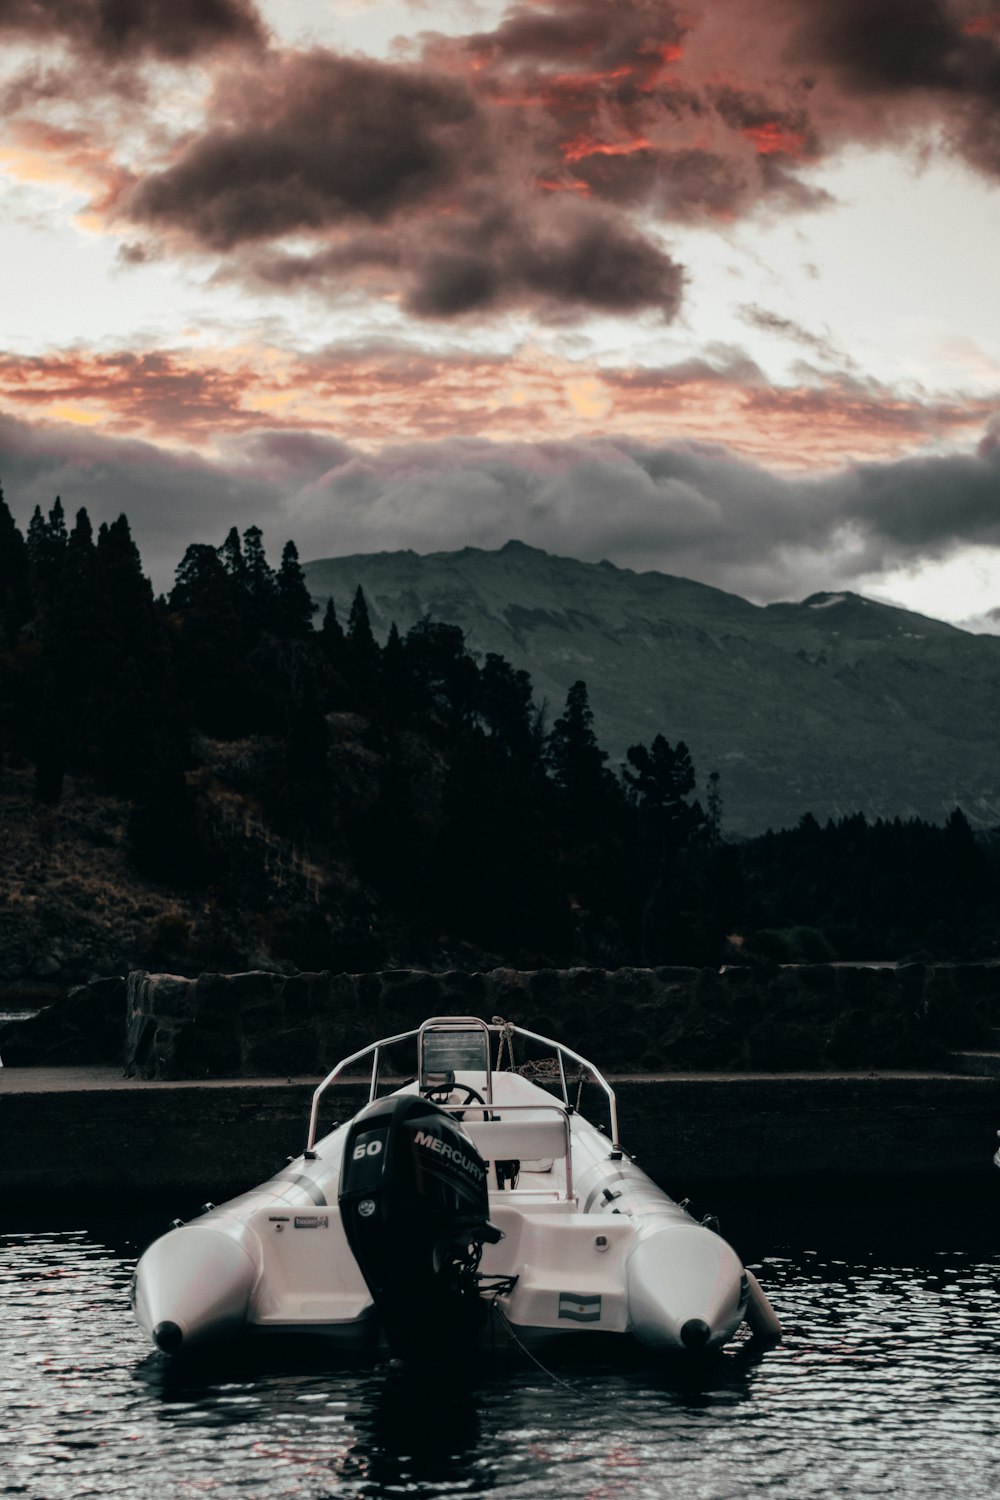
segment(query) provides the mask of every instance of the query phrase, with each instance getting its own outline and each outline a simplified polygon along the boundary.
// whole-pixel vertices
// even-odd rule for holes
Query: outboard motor
[[[345,1235],[374,1300],[394,1356],[425,1358],[451,1351],[455,1341],[476,1337],[486,1310],[475,1281],[483,1244],[496,1242],[503,1236],[488,1218],[487,1168],[474,1145],[452,1116],[433,1101],[413,1094],[391,1096],[370,1105],[353,1121],[346,1143],[338,1201]]]

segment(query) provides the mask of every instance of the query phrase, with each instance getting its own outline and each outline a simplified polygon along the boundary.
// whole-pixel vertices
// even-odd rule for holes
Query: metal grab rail
[[[306,1152],[311,1151],[315,1144],[320,1100],[327,1089],[346,1068],[353,1063],[357,1062],[374,1053],[369,1098],[369,1103],[374,1100],[378,1079],[379,1054],[381,1049],[407,1040],[418,1035],[418,1027],[410,1031],[376,1041],[357,1052],[341,1060],[316,1088],[312,1097]]]
[[[542,1043],[555,1049],[559,1060],[564,1099],[568,1107],[569,1100],[565,1074],[562,1064],[562,1055],[573,1059],[583,1068],[590,1072],[592,1079],[605,1093],[608,1103],[611,1131],[612,1151],[620,1154],[622,1149],[620,1144],[616,1097],[614,1091],[594,1064],[573,1050],[551,1039],[523,1028],[513,1023],[505,1023],[510,1026],[513,1033]],[[504,1028],[497,1026],[490,1029],[499,1032]]]
[[[613,1157],[621,1157],[616,1096],[610,1085],[593,1063],[562,1043],[512,1023],[488,1023],[474,1017],[438,1017],[406,1032],[377,1040],[340,1061],[315,1089],[312,1098],[306,1152],[312,1152],[315,1145],[320,1101],[329,1086],[351,1065],[373,1054],[369,1095],[369,1103],[376,1098],[381,1050],[420,1036],[428,1025],[438,1024],[473,1023],[484,1028],[489,1035],[516,1035],[539,1043],[555,1052],[559,1067],[564,1103],[569,1108],[569,1095],[563,1060],[564,1056],[570,1058],[590,1074],[592,1079],[603,1091],[607,1100],[611,1130],[611,1153]],[[486,1080],[488,1096],[492,1099],[492,1059],[487,1048]]]

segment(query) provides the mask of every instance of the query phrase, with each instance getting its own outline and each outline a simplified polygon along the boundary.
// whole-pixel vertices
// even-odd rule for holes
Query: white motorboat
[[[378,1041],[339,1062],[314,1092],[305,1151],[268,1182],[159,1237],[139,1260],[133,1284],[134,1316],[159,1348],[167,1352],[197,1348],[242,1333],[321,1333],[351,1347],[385,1336],[392,1353],[405,1357],[474,1337],[491,1322],[526,1344],[603,1332],[635,1340],[653,1351],[702,1356],[721,1349],[745,1322],[759,1343],[778,1341],[781,1327],[759,1283],[723,1238],[657,1187],[620,1146],[615,1093],[596,1068],[567,1047],[508,1023],[463,1017],[430,1018],[417,1030]],[[319,1138],[320,1109],[333,1084],[370,1059],[369,1102],[349,1122]],[[592,1125],[570,1102],[567,1062],[603,1091],[608,1127]],[[380,1093],[382,1070],[403,1044],[416,1048],[416,1077],[389,1093]],[[515,1068],[515,1051],[536,1057]]]

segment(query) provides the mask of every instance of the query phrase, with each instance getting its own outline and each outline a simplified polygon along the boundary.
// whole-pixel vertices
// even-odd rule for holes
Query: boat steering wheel
[[[455,1089],[464,1091],[466,1097],[462,1101],[462,1112],[456,1112],[454,1118],[460,1122],[464,1120],[464,1108],[474,1102],[483,1106],[482,1120],[486,1121],[492,1118],[483,1096],[476,1090],[469,1085],[457,1084]]]
[[[446,1085],[435,1088],[424,1088],[423,1093],[434,1102],[439,1102],[436,1096],[443,1095],[447,1098],[454,1092],[458,1091],[464,1093],[465,1097],[459,1102],[462,1110],[473,1103],[478,1103],[484,1107],[483,1119],[490,1119],[485,1099],[475,1088],[462,1084],[452,1083],[450,1087]],[[452,1117],[461,1122],[463,1118],[463,1113],[457,1113]]]

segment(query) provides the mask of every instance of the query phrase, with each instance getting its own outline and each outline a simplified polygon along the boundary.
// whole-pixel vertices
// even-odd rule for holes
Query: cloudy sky
[[[19,520],[60,493],[69,512],[85,504],[96,522],[126,511],[158,588],[167,586],[184,545],[258,522],[275,550],[292,535],[305,557],[402,547],[498,546],[513,536],[556,552],[693,576],[762,601],[848,586],[981,629],[1000,599],[1000,4],[992,0],[324,0],[0,0],[0,477]]]

